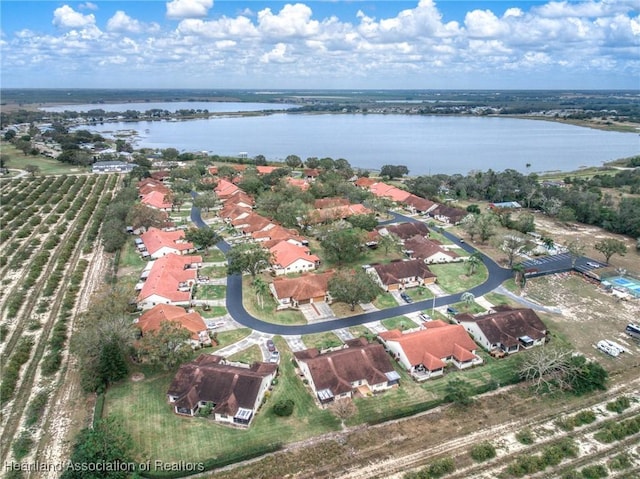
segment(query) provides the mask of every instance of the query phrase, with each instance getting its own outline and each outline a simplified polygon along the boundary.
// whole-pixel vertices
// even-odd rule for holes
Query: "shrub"
[[[38,423],[43,413],[48,401],[49,393],[46,389],[38,393],[32,400],[28,407],[25,422],[26,426],[31,426]]]
[[[488,460],[496,457],[496,451],[494,446],[489,442],[484,442],[476,445],[471,449],[470,454],[475,461],[480,462]]]
[[[14,455],[15,459],[19,461],[28,455],[33,445],[33,440],[30,432],[25,430],[20,435],[12,444],[12,448]]]
[[[623,412],[626,409],[630,407],[630,399],[626,396],[622,396],[611,402],[607,403],[606,409],[612,412],[616,412],[619,414]]]
[[[273,405],[273,410],[274,414],[278,416],[284,417],[289,416],[293,413],[294,407],[295,404],[293,400],[289,399],[279,401]]]
[[[426,468],[427,472],[429,478],[435,479],[451,473],[455,470],[455,464],[452,458],[444,458],[437,460]]]
[[[515,436],[517,440],[521,443],[525,445],[530,445],[534,443],[535,442],[535,438],[531,430],[529,429],[524,429],[522,430],[517,432]]]
[[[608,467],[612,470],[621,470],[629,468],[633,465],[628,454],[626,453],[621,453],[611,459],[608,463]]]
[[[608,476],[608,472],[605,466],[598,464],[599,465],[588,466],[582,469],[581,474],[586,479],[598,479],[603,478]]]

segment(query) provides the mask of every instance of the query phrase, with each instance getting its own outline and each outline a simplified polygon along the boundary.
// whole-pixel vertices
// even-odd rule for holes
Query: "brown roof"
[[[429,236],[429,229],[424,223],[420,222],[405,222],[393,225],[389,225],[378,229],[385,229],[389,232],[397,236],[403,240],[413,237],[417,235],[424,236]]]
[[[407,261],[398,261],[386,264],[379,264],[373,266],[383,284],[388,285],[401,283],[403,279],[416,277],[419,278],[432,278],[436,276],[435,274],[431,272],[426,264],[420,260],[409,260]]]
[[[436,242],[419,235],[418,235],[406,240],[404,245],[404,249],[411,252],[411,256],[414,258],[423,260],[429,258],[438,253],[444,254],[452,258],[457,258],[458,254],[452,251],[447,250],[442,247]]]
[[[191,290],[179,291],[180,283],[194,282],[197,276],[197,270],[189,268],[192,264],[202,263],[202,256],[186,256],[170,253],[154,261],[148,276],[138,296],[138,301],[141,301],[155,294],[174,302],[181,302],[191,300]]]
[[[432,217],[439,216],[449,218],[449,221],[454,224],[459,222],[468,215],[468,212],[464,210],[443,205],[438,205],[437,207],[429,212],[429,215],[434,216]]]
[[[355,182],[356,186],[364,188],[368,188],[377,182],[377,180],[366,177],[359,177]]]
[[[327,389],[331,390],[334,395],[342,394],[353,390],[352,382],[366,380],[369,385],[379,384],[388,381],[386,373],[394,371],[389,355],[385,352],[384,347],[379,343],[364,344],[356,342],[350,342],[350,347],[322,354],[316,349],[295,352],[294,355],[298,361],[305,362],[308,366],[316,391]]]
[[[246,368],[222,364],[223,358],[218,356],[202,354],[192,362],[182,365],[176,374],[168,390],[168,394],[178,398],[175,404],[179,407],[187,407],[192,410],[199,401],[207,401],[216,404],[212,412],[234,416],[240,407],[252,410],[257,399],[263,379],[277,370],[277,364],[259,363],[254,363],[251,368]]]
[[[426,367],[428,362],[433,364],[432,356],[441,360],[453,357],[459,361],[468,361],[475,357],[476,344],[461,325],[451,325],[438,320],[425,323],[428,327],[423,330],[403,334],[398,329],[378,334],[385,341],[393,341],[399,343],[410,363],[414,366],[422,364]]]
[[[168,321],[177,322],[191,333],[192,339],[199,340],[199,333],[208,329],[199,313],[195,312],[187,313],[184,308],[177,306],[165,304],[159,304],[141,315],[137,322],[137,326],[144,334],[145,332],[159,330],[163,321]]]
[[[316,199],[313,206],[317,209],[321,209],[326,208],[340,206],[348,205],[351,203],[347,198],[333,197],[326,198]]]
[[[490,344],[495,344],[499,343],[507,347],[519,344],[518,338],[528,335],[531,339],[538,340],[545,338],[547,329],[543,322],[532,309],[525,308],[513,309],[506,307],[498,308],[496,312],[477,317],[473,317],[469,315],[459,315],[455,317],[461,322],[475,322],[488,340]]]
[[[413,207],[417,211],[421,212],[425,212],[436,205],[436,203],[427,199],[418,196],[413,194],[409,195],[403,202]]]
[[[165,247],[173,249],[182,252],[192,250],[194,249],[194,245],[185,239],[185,233],[183,230],[165,231],[151,226],[147,231],[140,236],[141,241],[142,240],[150,255],[153,255],[161,249]]]
[[[292,298],[299,302],[326,295],[328,288],[328,283],[334,272],[326,272],[315,274],[308,274],[295,278],[275,278],[272,285],[278,299]]]

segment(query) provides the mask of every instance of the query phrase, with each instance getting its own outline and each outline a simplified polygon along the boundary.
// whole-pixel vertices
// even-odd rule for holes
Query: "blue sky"
[[[1,87],[120,88],[348,88],[560,89],[640,89],[640,0],[523,2],[514,0],[484,1],[427,0],[405,1],[325,1],[275,2],[243,0],[97,1],[70,2],[58,1],[2,0],[0,7]]]

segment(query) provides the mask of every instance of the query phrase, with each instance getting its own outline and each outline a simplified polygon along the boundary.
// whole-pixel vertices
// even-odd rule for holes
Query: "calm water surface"
[[[261,154],[269,160],[280,160],[293,153],[303,159],[314,156],[319,157],[345,158],[355,167],[377,169],[386,164],[402,164],[408,167],[411,174],[460,173],[465,174],[472,170],[502,170],[510,168],[520,171],[566,171],[585,166],[598,166],[607,161],[640,154],[640,134],[609,132],[543,121],[506,118],[341,114],[295,114],[280,113],[267,116],[194,120],[179,122],[128,122],[97,125],[90,128],[108,135],[120,130],[136,130],[135,147],[162,148],[174,147],[181,151],[203,151],[220,155],[234,155],[247,151],[250,157]]]

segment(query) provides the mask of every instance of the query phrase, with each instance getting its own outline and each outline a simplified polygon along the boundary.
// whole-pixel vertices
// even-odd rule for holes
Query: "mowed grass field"
[[[54,159],[45,157],[40,155],[25,155],[11,144],[4,142],[0,146],[0,153],[9,157],[5,167],[12,169],[18,169],[23,170],[26,165],[33,165],[39,168],[39,174],[53,175],[66,174],[74,174],[90,172],[90,169],[76,166],[60,162]]]
[[[108,389],[104,416],[112,416],[122,421],[137,447],[135,454],[141,460],[149,458],[170,462],[175,461],[197,462],[236,454],[240,451],[250,451],[270,445],[301,440],[340,429],[340,421],[330,412],[317,407],[308,389],[297,376],[291,361],[292,356],[281,338],[276,338],[276,343],[282,355],[278,382],[255,418],[249,429],[238,429],[218,424],[210,420],[198,417],[183,417],[176,415],[167,400],[166,393],[175,373],[169,372],[150,377],[138,382],[129,380]],[[293,415],[287,418],[278,417],[271,410],[276,401],[292,398],[295,404]]]

